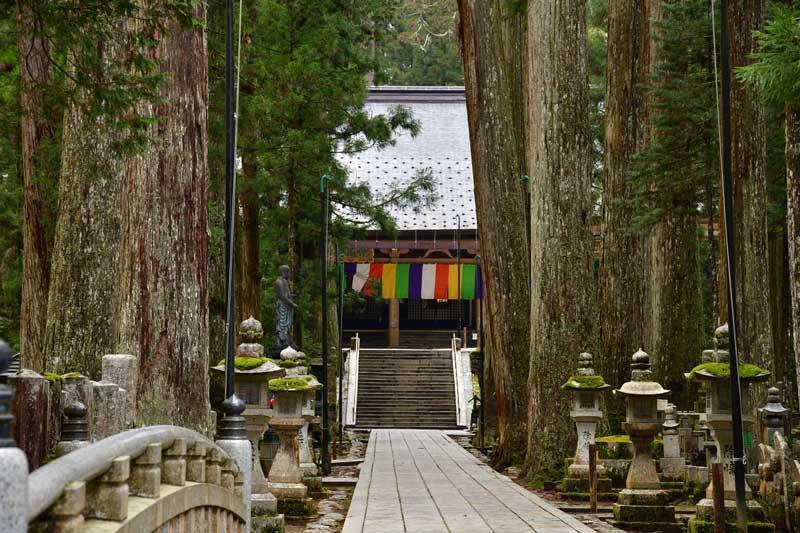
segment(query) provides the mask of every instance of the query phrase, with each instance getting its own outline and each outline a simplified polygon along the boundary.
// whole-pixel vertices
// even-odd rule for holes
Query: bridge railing
[[[344,396],[345,410],[345,426],[354,426],[356,422],[357,401],[358,391],[359,358],[360,346],[360,338],[357,333],[356,336],[351,338],[349,351],[346,363],[347,373],[346,388]]]
[[[181,427],[164,425],[129,430],[77,449],[37,469],[27,477],[27,530],[32,531],[128,531],[133,532],[178,531],[193,523],[203,530],[247,531],[249,508],[249,479],[234,457],[217,444],[197,432]],[[25,531],[19,525],[4,524],[3,531]],[[26,490],[22,487],[9,486],[1,490]]]
[[[454,381],[454,385],[456,412],[456,421],[457,425],[463,425],[462,421],[465,417],[464,402],[464,395],[462,379],[461,350],[461,340],[453,335],[451,342],[451,355]]]

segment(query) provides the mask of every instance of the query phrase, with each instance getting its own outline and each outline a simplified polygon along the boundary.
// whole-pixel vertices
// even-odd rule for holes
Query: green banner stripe
[[[476,265],[471,265],[467,264],[462,266],[462,272],[461,279],[462,283],[461,290],[461,299],[471,300],[475,298]]]
[[[396,292],[395,297],[398,299],[408,299],[410,264],[398,264],[396,274]]]

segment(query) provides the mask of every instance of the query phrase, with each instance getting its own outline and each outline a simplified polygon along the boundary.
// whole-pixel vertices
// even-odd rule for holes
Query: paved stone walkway
[[[499,532],[593,533],[592,529],[531,493],[479,461],[442,432],[437,430],[381,429],[372,431],[365,458],[342,533],[378,533]]]

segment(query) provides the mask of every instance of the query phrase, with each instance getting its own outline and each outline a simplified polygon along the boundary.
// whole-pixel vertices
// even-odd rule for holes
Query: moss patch
[[[587,390],[585,389],[597,389],[601,388],[606,384],[603,377],[599,375],[572,375],[562,387],[563,388]]]
[[[43,375],[44,379],[52,383],[63,381],[63,379],[61,375],[54,373],[49,372],[45,372]]]
[[[262,365],[267,362],[274,362],[273,360],[265,357],[258,358],[248,357],[234,357],[234,365],[236,369],[243,370],[250,370],[258,367]],[[217,366],[225,366],[225,359],[221,359],[217,364]]]
[[[82,375],[78,372],[71,372],[61,375],[61,379],[63,380],[82,377],[80,376]]]
[[[630,435],[611,435],[609,436],[600,437],[595,439],[597,443],[614,444],[631,444]]]
[[[298,377],[290,377],[286,378],[281,378],[271,379],[268,384],[269,391],[289,391],[306,390],[309,388],[309,384],[306,379]]]
[[[293,360],[283,359],[278,362],[279,366],[283,368],[292,368],[298,366],[298,365],[297,361]]]
[[[697,372],[703,371],[715,377],[722,378],[730,378],[730,365],[727,363],[711,362],[707,362],[694,367],[688,375],[687,378],[691,380],[695,378]],[[763,369],[753,364],[739,363],[739,374],[741,379],[753,378],[767,372]]]

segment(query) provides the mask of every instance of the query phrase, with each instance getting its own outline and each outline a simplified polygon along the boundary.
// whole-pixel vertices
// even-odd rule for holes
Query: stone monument
[[[686,375],[687,379],[703,384],[707,389],[705,413],[700,416],[709,429],[716,446],[715,462],[722,462],[726,523],[736,523],[736,497],[733,470],[733,420],[731,402],[728,325],[724,324],[715,330],[713,356],[711,360],[696,366]],[[755,411],[750,404],[748,390],[751,383],[767,380],[771,373],[754,365],[739,363],[739,369],[741,392],[741,410],[745,441],[752,440],[752,434],[755,421]],[[689,524],[713,523],[713,479],[706,489],[706,497],[697,504],[696,517]],[[763,521],[765,515],[760,505],[753,499],[751,487],[745,482],[745,495],[748,509],[747,513],[749,521]]]
[[[680,426],[677,415],[677,407],[673,404],[668,404],[665,413],[665,420],[662,425],[664,456],[660,461],[663,482],[672,483],[678,483],[682,488],[686,465],[685,459],[681,454],[681,437],[678,430]],[[667,488],[679,488],[671,485]]]
[[[270,421],[270,427],[278,434],[279,444],[268,477],[269,481],[267,485],[268,490],[278,498],[279,502],[288,500],[297,501],[304,501],[307,496],[307,487],[302,482],[302,473],[300,466],[298,431],[304,425],[305,421],[302,416],[303,396],[309,384],[305,379],[297,377],[289,377],[269,380],[269,388],[275,395],[275,411]]]
[[[682,531],[681,523],[675,521],[675,508],[666,504],[669,498],[668,493],[661,489],[661,484],[654,461],[650,453],[650,444],[661,428],[658,418],[657,399],[666,397],[670,392],[653,380],[649,355],[641,349],[632,356],[632,379],[613,392],[624,396],[626,404],[626,420],[621,427],[630,436],[634,449],[634,456],[631,462],[626,480],[626,488],[620,492],[618,503],[614,505],[614,525],[626,530],[649,531]]]
[[[293,315],[294,311],[298,306],[293,302],[289,284],[290,274],[290,268],[286,265],[282,265],[279,269],[280,274],[274,284],[276,299],[276,330],[275,351],[279,352],[289,345],[289,336],[293,322]]]
[[[575,421],[578,439],[574,459],[568,467],[568,475],[563,479],[561,487],[563,492],[568,496],[573,496],[583,499],[588,496],[589,486],[589,445],[595,443],[595,439],[597,424],[603,419],[603,414],[600,408],[600,394],[611,387],[605,382],[602,376],[596,374],[592,362],[593,356],[588,353],[581,353],[578,358],[578,369],[561,388],[569,391],[572,398],[572,409],[570,413],[571,418]],[[602,477],[605,472],[604,466],[598,464],[596,468],[596,489],[598,494],[611,493],[611,479]]]
[[[306,357],[303,352],[299,352],[289,346],[281,351],[280,365],[286,367],[286,377],[296,377],[307,380],[308,385],[303,394],[302,415],[305,421],[304,425],[298,430],[300,465],[304,478],[317,476],[317,467],[314,461],[309,444],[309,435],[310,425],[317,420],[315,409],[316,392],[322,385],[313,375],[309,375],[306,363]]]

